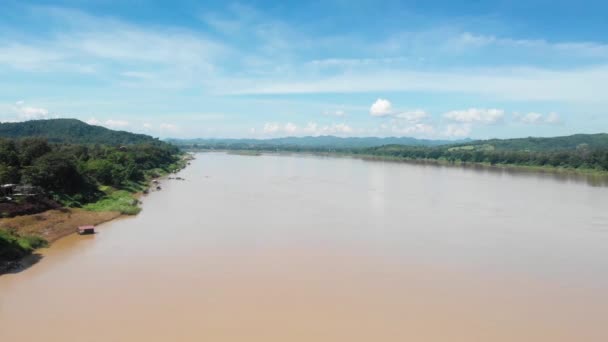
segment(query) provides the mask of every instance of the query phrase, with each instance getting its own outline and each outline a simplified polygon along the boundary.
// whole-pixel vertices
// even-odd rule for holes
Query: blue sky
[[[0,18],[0,121],[19,121],[38,118],[73,117],[94,124],[164,137],[269,137],[315,135],[362,136],[408,136],[437,139],[545,136],[608,131],[608,19],[608,4],[603,1],[369,1],[277,2],[175,1],[118,1],[100,0],[30,1],[3,0]]]

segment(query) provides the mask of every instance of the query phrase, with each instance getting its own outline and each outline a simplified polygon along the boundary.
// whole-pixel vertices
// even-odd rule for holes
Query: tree
[[[71,157],[54,151],[36,159],[32,165],[27,167],[23,171],[23,180],[27,183],[41,187],[47,190],[62,192],[69,194],[91,191],[94,187],[89,180],[79,172]]]
[[[50,152],[51,148],[47,141],[41,138],[27,138],[20,141],[20,147],[21,165],[31,165],[32,161]]]

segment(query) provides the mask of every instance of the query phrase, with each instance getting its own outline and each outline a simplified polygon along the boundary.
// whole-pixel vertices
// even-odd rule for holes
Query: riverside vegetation
[[[85,217],[84,212],[115,212],[121,214],[137,214],[140,209],[134,194],[145,190],[151,178],[158,177],[183,167],[185,163],[177,147],[148,136],[116,131],[86,124],[77,120],[65,119],[57,119],[16,123],[0,124],[0,184],[5,185],[0,204],[0,213],[4,218],[24,214],[33,214],[50,209],[55,209],[57,215],[61,215],[60,209],[71,210],[70,215]],[[26,234],[5,222],[0,223],[0,267],[3,262],[17,259],[48,243],[44,238],[35,234]],[[7,191],[13,184],[26,184],[32,193],[25,196],[14,196]],[[113,217],[101,215],[98,222]],[[98,217],[90,215],[92,219]]]
[[[274,151],[324,153],[348,155],[366,158],[388,160],[415,161],[425,161],[450,164],[475,164],[493,166],[507,166],[530,169],[589,173],[608,174],[608,134],[579,134],[571,136],[543,138],[499,139],[455,142],[415,140],[408,145],[398,144],[383,144],[391,139],[366,140],[367,146],[362,148],[361,138],[309,137],[288,140],[282,139],[256,140],[172,140],[173,143],[186,150]]]

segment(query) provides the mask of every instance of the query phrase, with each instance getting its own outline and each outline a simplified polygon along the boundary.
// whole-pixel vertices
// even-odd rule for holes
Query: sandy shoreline
[[[0,223],[3,229],[14,232],[23,236],[32,235],[41,237],[47,241],[49,245],[58,240],[76,233],[76,227],[84,225],[93,225],[97,226],[124,216],[119,212],[110,211],[106,212],[97,212],[76,208],[62,208],[45,211],[37,214],[25,215],[2,219]],[[8,273],[20,272],[28,268],[37,262],[40,258],[40,254],[35,251],[17,260],[0,262],[0,275]]]
[[[0,223],[4,229],[11,230],[16,232],[21,235],[34,235],[39,236],[51,243],[61,238],[76,232],[76,227],[84,225],[98,225],[122,216],[120,212],[97,212],[76,208],[63,208],[59,209],[55,209],[36,214],[19,216],[3,219]]]
[[[60,239],[76,233],[77,226],[90,225],[97,226],[121,217],[132,216],[116,211],[98,211],[75,208],[62,207],[62,208],[48,210],[43,212],[0,219],[0,228],[5,230],[10,231],[22,236],[37,236],[42,238],[50,244]],[[0,259],[0,275],[16,270],[21,270],[25,267],[30,264],[29,259],[32,259],[32,255],[28,255],[19,260],[6,262],[5,265]],[[188,165],[190,161],[194,159],[191,155],[185,155],[182,159],[182,164],[177,171],[180,171]],[[141,204],[140,198],[145,194],[141,192],[136,192],[131,194],[136,207]],[[154,179],[163,180],[170,179],[171,173],[166,173]],[[146,188],[149,192],[158,185],[151,181]]]
[[[0,219],[0,228],[13,232],[21,236],[37,236],[42,238],[48,242],[49,246],[58,240],[76,234],[76,228],[80,226],[89,225],[97,226],[123,217],[132,216],[116,211],[96,211],[79,208],[74,208],[62,207],[64,208],[53,209],[34,214],[22,215],[9,218],[4,218]],[[35,250],[32,254],[27,255],[20,259],[12,261],[0,262],[0,275],[8,273],[21,271],[36,263],[39,255]],[[132,194],[133,199],[139,205],[143,193],[139,192]],[[169,177],[165,176],[158,179]]]

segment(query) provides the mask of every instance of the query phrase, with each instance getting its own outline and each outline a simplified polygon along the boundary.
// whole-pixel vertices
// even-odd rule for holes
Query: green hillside
[[[88,144],[117,145],[127,145],[147,143],[157,143],[159,140],[143,134],[136,134],[128,132],[111,130],[103,127],[90,125],[76,119],[51,119],[47,120],[35,120],[23,122],[0,123],[0,137],[13,139],[37,137],[45,139],[52,143]]]
[[[140,209],[131,193],[145,189],[150,178],[176,170],[184,164],[179,150],[174,146],[145,135],[110,130],[71,119],[54,119],[0,124],[0,218],[32,214],[61,207],[80,207],[92,211],[114,211],[126,214],[136,214]],[[0,224],[0,273],[13,261],[44,245],[45,241],[40,234],[22,234],[11,228]]]
[[[604,149],[608,148],[608,134],[602,133],[600,134],[578,134],[569,136],[542,138],[538,137],[534,137],[511,139],[501,139],[481,140],[457,145],[461,147],[466,146],[471,146],[473,150],[493,148],[497,150],[512,151],[547,151],[570,150],[575,150],[584,146],[590,149]]]
[[[465,143],[434,147],[421,147],[397,145],[389,145],[357,150],[352,153],[386,158],[412,160],[435,160],[449,162],[520,166],[538,168],[555,168],[585,171],[608,172],[608,134],[578,134],[570,136],[546,138],[497,139],[476,141]]]

